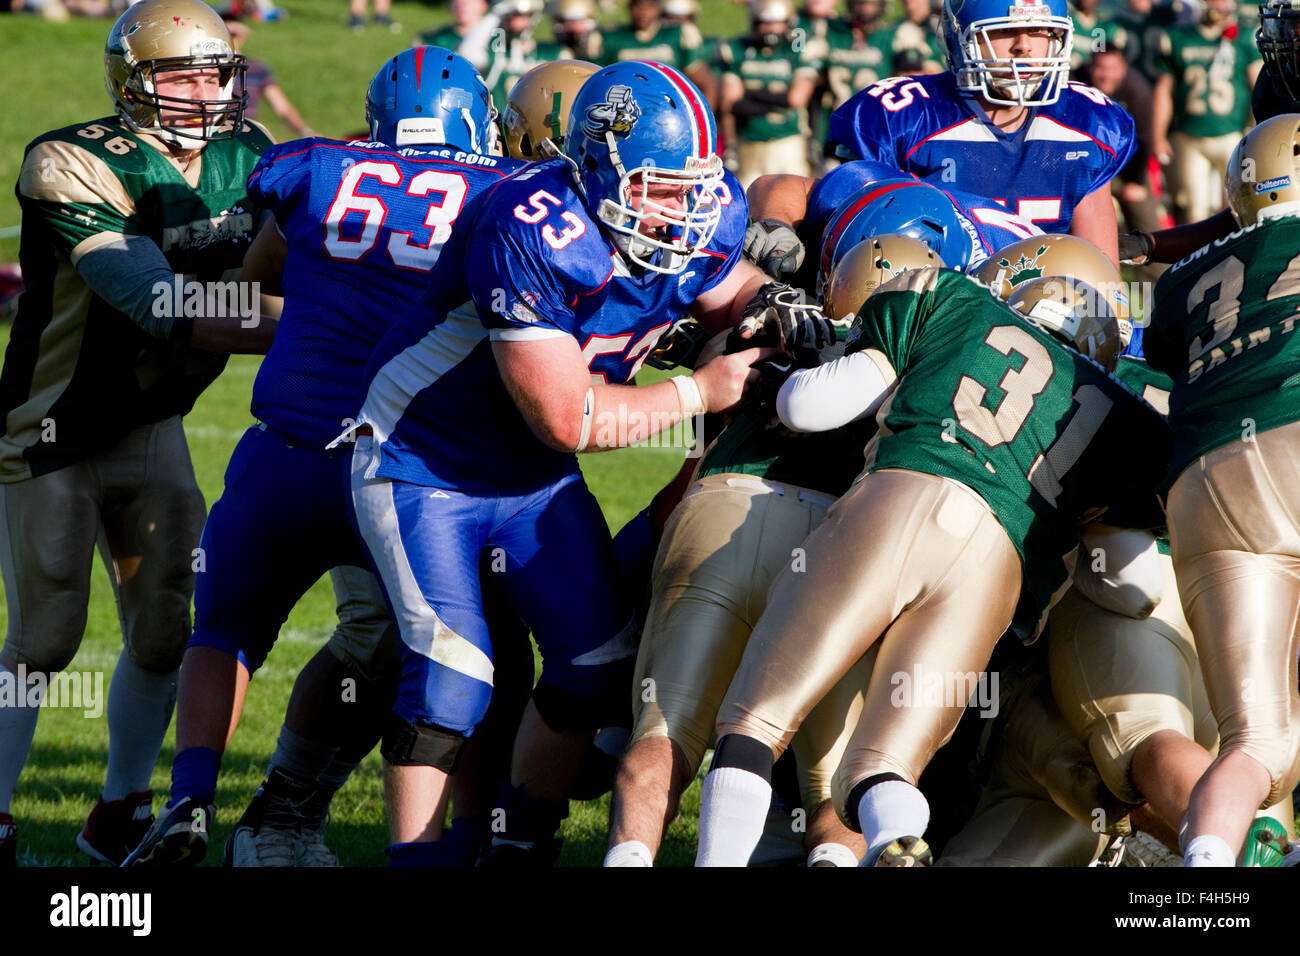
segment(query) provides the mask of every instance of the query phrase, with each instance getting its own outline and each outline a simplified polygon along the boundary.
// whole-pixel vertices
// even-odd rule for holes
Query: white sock
[[[1203,834],[1188,841],[1184,857],[1184,867],[1232,867],[1236,865],[1236,855],[1223,839],[1212,834]]]
[[[903,836],[921,837],[929,823],[929,807],[925,797],[917,788],[901,780],[886,780],[867,789],[858,803],[858,820],[861,831],[868,842],[868,849],[863,861],[863,866],[872,866],[882,850],[891,842]]]
[[[842,844],[831,842],[818,844],[810,853],[805,864],[810,867],[819,862],[827,862],[837,867],[857,867],[859,862],[857,857],[851,849]]]
[[[610,848],[605,857],[602,866],[607,867],[653,867],[653,856],[647,846],[642,842],[633,840],[620,843]]]
[[[727,866],[745,867],[762,836],[772,795],[770,784],[757,774],[734,767],[724,767],[710,771],[704,781],[701,808],[699,815],[699,844],[695,866],[700,867]]]
[[[107,769],[103,798],[107,802],[123,799],[127,794],[150,789],[150,780],[171,718],[176,697],[177,670],[162,674],[145,670],[133,661],[124,648],[115,667],[108,694],[107,715],[109,738]]]
[[[29,688],[19,684],[17,675],[5,668],[0,667],[0,695],[0,745],[0,814],[9,812],[13,793],[19,776],[29,753],[39,713],[39,706],[16,706],[27,701]]]

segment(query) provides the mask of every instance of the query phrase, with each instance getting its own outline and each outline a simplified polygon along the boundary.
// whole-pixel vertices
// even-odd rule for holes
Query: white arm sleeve
[[[835,429],[873,414],[879,407],[897,376],[882,353],[869,349],[840,358],[816,368],[798,370],[787,379],[778,393],[776,406],[779,419],[791,430],[801,432],[817,432]]]
[[[1156,538],[1150,532],[1099,525],[1083,536],[1073,581],[1084,596],[1102,608],[1139,620],[1144,619],[1151,614],[1162,598],[1164,577],[1160,562]]]

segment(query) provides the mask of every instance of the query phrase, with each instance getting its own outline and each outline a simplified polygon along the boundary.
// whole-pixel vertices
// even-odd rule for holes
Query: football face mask
[[[945,0],[943,20],[943,32],[951,68],[956,75],[957,86],[964,91],[977,93],[990,104],[1002,106],[1044,106],[1056,102],[1068,76],[1073,27],[1063,0]],[[1011,39],[1017,32],[1027,34],[1017,45],[1039,47],[1046,40],[1045,56],[1011,56]]]

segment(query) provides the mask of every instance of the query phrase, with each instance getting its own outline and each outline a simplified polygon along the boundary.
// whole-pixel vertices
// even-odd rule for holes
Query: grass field
[[[6,228],[18,226],[21,214],[13,192],[25,144],[45,131],[112,112],[103,81],[102,52],[110,21],[76,20],[56,25],[35,17],[4,15],[0,19],[0,80],[10,92],[0,125],[0,262],[18,261],[18,236],[4,238]],[[406,27],[399,37],[372,27],[358,34],[345,29],[346,5],[342,0],[283,0],[291,15],[287,22],[255,26],[244,52],[268,61],[308,124],[322,135],[341,136],[364,126],[364,91],[378,63],[410,43],[415,33],[449,21],[446,7],[395,1],[392,13]],[[65,866],[85,859],[74,852],[74,838],[102,785],[108,733],[104,719],[85,719],[79,710],[45,709],[40,719],[30,756],[11,809],[20,826],[20,862]],[[333,629],[334,609],[328,579],[321,579],[298,606],[250,691],[243,722],[225,759],[217,801],[220,809],[215,837],[218,847],[261,779],[295,675]],[[258,360],[237,356],[185,421],[198,481],[210,505],[221,494],[224,469],[236,441],[250,422],[249,399]],[[679,466],[681,450],[633,449],[584,459],[584,468],[614,530],[633,515]],[[373,753],[335,801],[330,841],[347,865],[381,864],[385,840],[378,755]],[[122,646],[107,574],[96,564],[85,640],[69,670],[103,672],[105,686]],[[595,864],[603,854],[608,801],[575,806],[565,826],[566,847],[561,863]],[[693,855],[698,787],[692,788],[660,858],[664,864],[686,864]],[[725,0],[706,0],[701,24],[707,34],[732,33],[744,26],[745,10]],[[170,733],[152,783],[157,792],[167,790],[174,737]],[[269,113],[260,117],[279,138],[288,131]],[[8,619],[0,594],[0,625]]]

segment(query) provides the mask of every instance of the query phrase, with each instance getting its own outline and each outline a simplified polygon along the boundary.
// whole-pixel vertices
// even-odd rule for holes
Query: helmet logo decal
[[[1288,175],[1283,175],[1256,184],[1255,191],[1257,195],[1270,191],[1291,186],[1291,177]]]
[[[998,266],[1005,270],[1009,270],[1009,275],[1005,276],[1005,280],[1013,287],[1025,282],[1042,276],[1042,267],[1038,265],[1038,260],[1047,250],[1048,246],[1042,245],[1031,256],[1023,254],[1013,263],[1004,257],[997,260]]]
[[[605,101],[588,108],[582,126],[584,134],[591,139],[603,140],[605,133],[611,132],[616,136],[625,137],[630,134],[641,114],[641,109],[633,97],[631,87],[623,85],[610,87]]]

